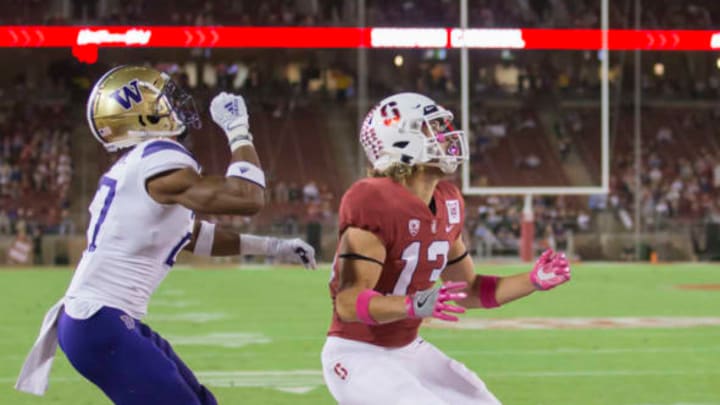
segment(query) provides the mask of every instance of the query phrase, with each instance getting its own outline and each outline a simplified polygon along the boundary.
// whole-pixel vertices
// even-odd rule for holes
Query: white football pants
[[[336,337],[328,337],[322,352],[323,375],[329,390],[340,405],[501,405],[500,401],[490,392],[476,374],[468,369],[461,363],[447,356],[434,346],[420,338],[406,346],[398,348],[389,348]]]

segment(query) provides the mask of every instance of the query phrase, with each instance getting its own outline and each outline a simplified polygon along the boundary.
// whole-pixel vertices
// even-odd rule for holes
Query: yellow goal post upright
[[[534,222],[532,204],[533,196],[554,195],[586,195],[607,194],[609,190],[610,171],[609,128],[609,69],[608,32],[609,25],[608,0],[601,0],[601,33],[602,37],[601,80],[601,185],[588,187],[479,187],[471,185],[470,176],[470,170],[471,164],[462,165],[462,186],[463,194],[471,196],[494,195],[513,195],[524,196],[524,205],[522,215],[520,257],[523,261],[531,261],[533,257]],[[464,41],[460,49],[461,73],[461,106],[462,116],[461,125],[471,139],[473,135],[470,130],[470,101],[469,60],[468,49]],[[468,30],[468,0],[460,0],[460,18],[462,31]]]

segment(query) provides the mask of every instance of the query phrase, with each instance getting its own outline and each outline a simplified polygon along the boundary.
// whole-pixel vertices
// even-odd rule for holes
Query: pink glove
[[[406,303],[407,313],[409,318],[419,318],[432,317],[447,321],[458,321],[458,317],[445,313],[465,313],[465,308],[446,304],[447,301],[454,301],[461,300],[467,297],[466,293],[462,292],[467,286],[467,282],[446,282],[440,287],[434,287],[426,290],[418,291],[411,295],[406,297]]]
[[[564,253],[556,253],[551,249],[547,249],[537,260],[530,274],[530,279],[537,290],[549,290],[570,280],[571,277],[569,263]]]

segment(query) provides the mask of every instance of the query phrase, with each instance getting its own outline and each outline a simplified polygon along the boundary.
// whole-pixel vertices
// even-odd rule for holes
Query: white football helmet
[[[468,148],[464,131],[454,129],[452,125],[453,114],[427,97],[420,94],[407,92],[393,95],[383,100],[369,112],[363,123],[360,133],[360,141],[365,150],[367,156],[375,170],[382,171],[397,163],[411,165],[425,165],[438,167],[445,173],[453,173],[462,162],[468,159]]]

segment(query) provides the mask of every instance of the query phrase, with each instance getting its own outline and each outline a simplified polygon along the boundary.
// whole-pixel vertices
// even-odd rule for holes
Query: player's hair
[[[419,171],[420,171],[422,166],[417,165],[413,166],[398,162],[393,164],[386,169],[381,171],[374,169],[369,169],[369,177],[386,177],[390,178],[396,182],[400,183],[404,183],[407,179]]]

